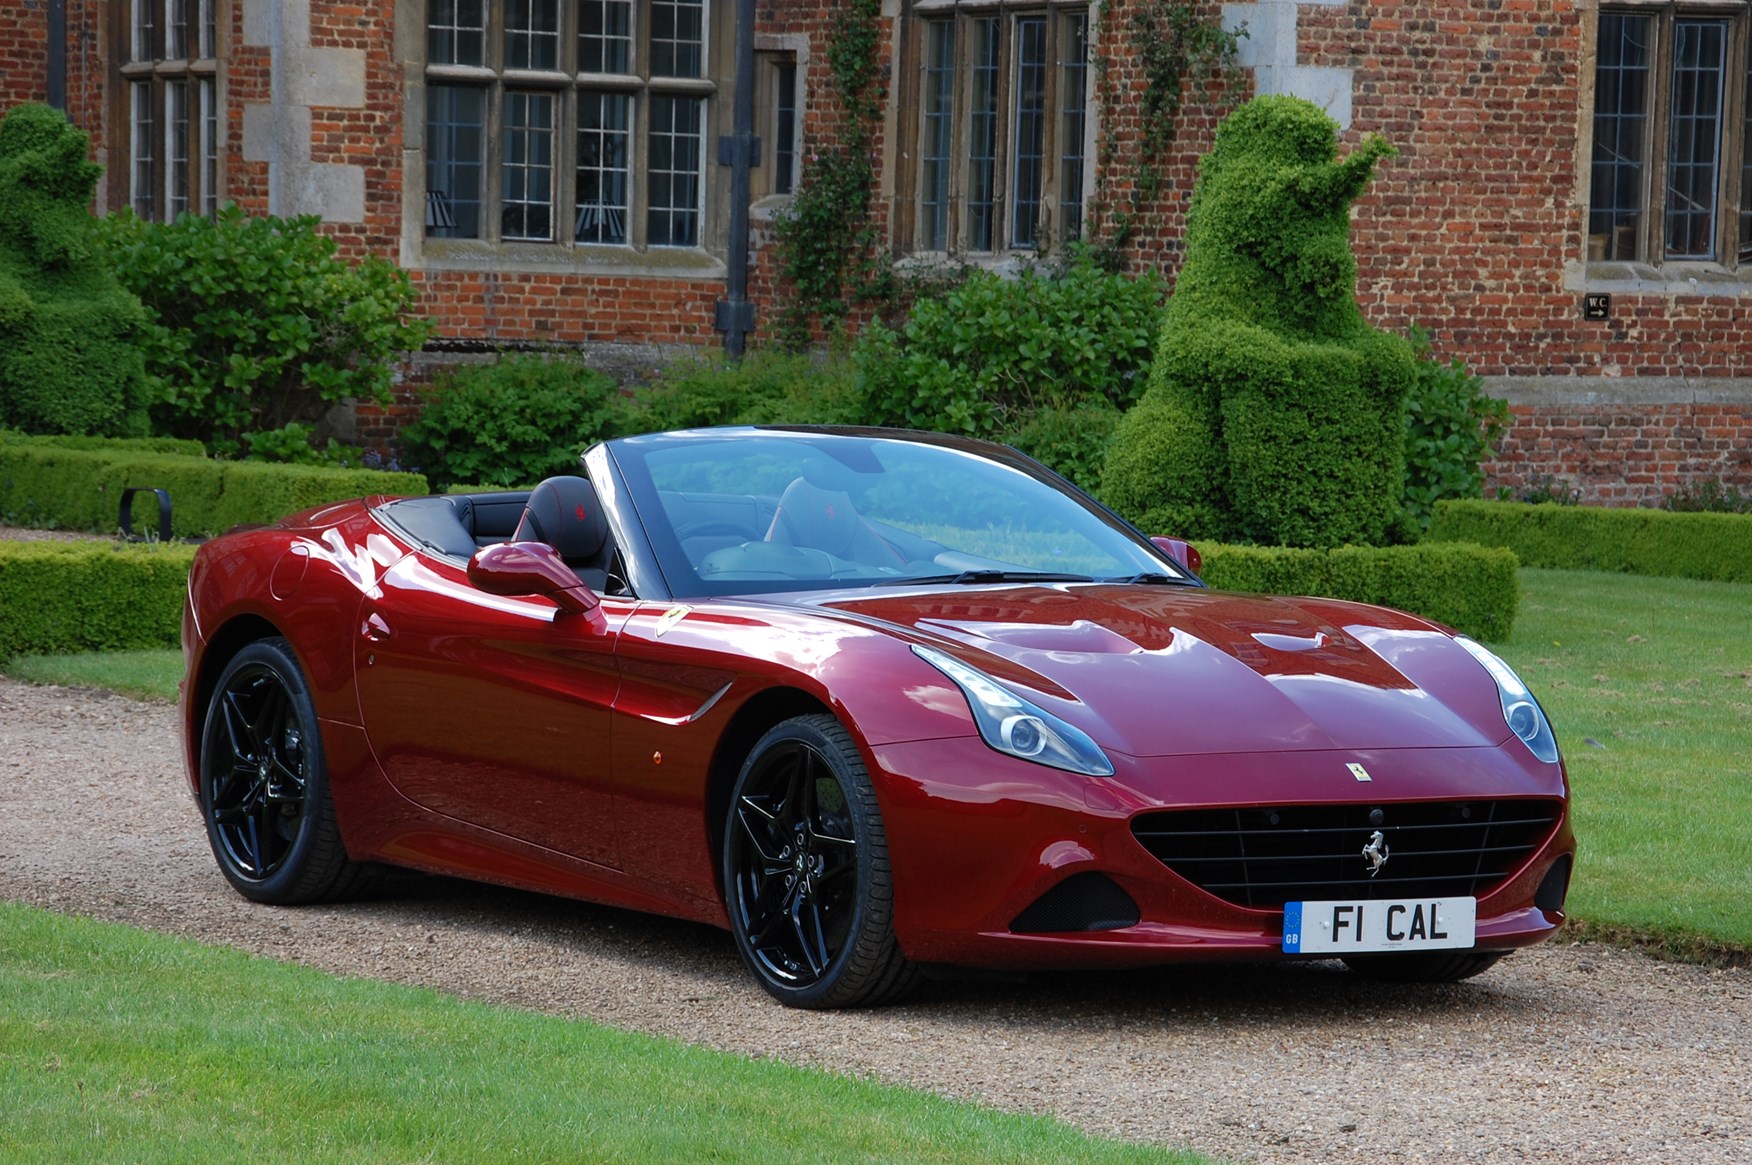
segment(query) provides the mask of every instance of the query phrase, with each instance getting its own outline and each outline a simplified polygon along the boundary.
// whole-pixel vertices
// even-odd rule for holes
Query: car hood
[[[1377,608],[1322,600],[1295,600],[1181,587],[1093,584],[1058,586],[1015,586],[820,598],[819,606],[948,650],[1081,726],[1105,746],[1136,756],[1275,750],[1487,747],[1507,737],[1493,681],[1446,633],[1422,620]]]

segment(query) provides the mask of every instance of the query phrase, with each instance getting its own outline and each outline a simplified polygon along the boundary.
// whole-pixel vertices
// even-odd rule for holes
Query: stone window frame
[[[938,256],[992,263],[1032,255],[1081,235],[1081,219],[1094,192],[1094,147],[1098,135],[1094,43],[1097,4],[1085,2],[978,0],[916,0],[911,18],[897,34],[899,91],[894,122],[895,197],[894,240],[898,253],[920,257]],[[1023,23],[1044,18],[1045,47],[1038,58],[1044,65],[1038,186],[1030,191],[1018,179],[1018,126],[1023,116],[1018,54]],[[976,43],[976,34],[995,20],[995,62]],[[928,55],[942,46],[940,28],[953,27],[953,49],[947,58],[933,61]],[[1064,52],[1074,25],[1080,25],[1083,53],[1080,63]],[[985,147],[975,154],[975,106],[986,120]],[[1039,208],[1033,224],[1021,224],[1017,208],[1024,203]],[[1065,114],[1072,113],[1081,139],[1076,142]]]
[[[1752,294],[1752,75],[1752,14],[1745,3],[1716,0],[1606,0],[1582,8],[1584,50],[1581,69],[1577,197],[1581,207],[1579,259],[1567,265],[1566,285],[1574,290],[1698,294]],[[1721,22],[1725,27],[1725,74],[1719,108],[1714,215],[1710,255],[1668,255],[1666,236],[1675,32],[1678,22]],[[1636,209],[1641,221],[1604,232],[1595,217],[1596,187],[1596,141],[1601,128],[1599,102],[1611,95],[1600,79],[1602,17],[1622,15],[1647,19],[1655,33],[1648,67],[1649,85],[1643,101],[1642,168]]]
[[[211,217],[221,206],[224,184],[225,99],[221,64],[230,16],[230,0],[129,0],[111,7],[107,32],[118,81],[114,88],[110,124],[118,129],[107,148],[107,199],[109,206],[130,207],[142,220],[171,221],[184,212]]]
[[[545,273],[642,274],[689,277],[722,277],[727,231],[728,168],[717,165],[717,137],[727,131],[732,84],[734,7],[729,0],[704,0],[704,51],[700,78],[651,78],[650,0],[634,0],[634,72],[610,75],[577,72],[578,0],[561,0],[560,60],[556,69],[506,70],[502,65],[504,0],[484,0],[489,10],[486,67],[433,65],[427,59],[428,0],[396,0],[397,54],[405,69],[404,111],[406,131],[401,263],[411,269]],[[483,238],[435,238],[427,224],[431,218],[426,191],[428,146],[427,99],[428,82],[474,84],[495,95],[488,119],[490,160],[482,181],[489,206]],[[556,178],[552,241],[510,238],[491,219],[499,211],[502,111],[497,102],[508,86],[559,95],[553,170]],[[626,243],[574,241],[578,214],[573,177],[577,146],[577,93],[621,92],[633,99]],[[650,148],[647,117],[653,93],[700,100],[699,236],[696,245],[654,245],[648,242],[644,176]]]

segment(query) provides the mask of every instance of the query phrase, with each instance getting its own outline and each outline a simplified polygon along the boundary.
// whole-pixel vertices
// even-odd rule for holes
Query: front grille
[[[1162,811],[1140,815],[1131,824],[1135,837],[1171,871],[1234,905],[1273,909],[1295,900],[1355,900],[1425,897],[1482,896],[1497,888],[1550,836],[1560,818],[1563,803],[1545,798],[1428,803],[1359,804]],[[1387,858],[1373,877],[1363,851],[1377,830],[1384,836]]]

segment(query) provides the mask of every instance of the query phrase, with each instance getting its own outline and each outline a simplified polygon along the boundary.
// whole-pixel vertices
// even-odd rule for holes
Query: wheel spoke
[[[745,796],[739,800],[737,818],[747,842],[751,845],[769,874],[782,867],[781,851],[785,832],[776,816],[751,797]]]
[[[811,894],[799,894],[793,901],[789,915],[801,954],[808,965],[812,977],[819,978],[826,970],[831,957],[828,949],[820,912],[820,907]]]

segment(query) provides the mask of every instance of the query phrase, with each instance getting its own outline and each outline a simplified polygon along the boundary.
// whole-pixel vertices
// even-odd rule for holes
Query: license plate
[[[1287,953],[1357,953],[1469,948],[1475,943],[1476,899],[1469,897],[1390,900],[1288,902],[1285,907],[1282,949]]]

